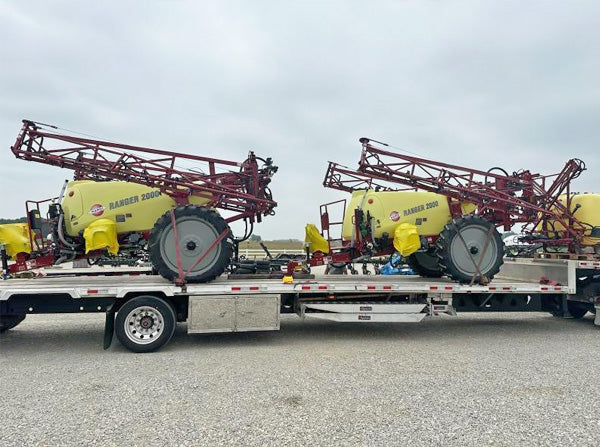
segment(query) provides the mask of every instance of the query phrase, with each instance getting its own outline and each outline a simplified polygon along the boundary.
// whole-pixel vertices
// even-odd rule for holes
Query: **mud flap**
[[[114,331],[114,326],[116,309],[114,303],[107,308],[106,314],[104,336],[104,340],[103,349],[106,350],[110,347],[112,342]]]

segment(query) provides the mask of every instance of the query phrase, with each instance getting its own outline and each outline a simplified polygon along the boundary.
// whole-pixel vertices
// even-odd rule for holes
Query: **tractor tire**
[[[504,250],[504,244],[500,235],[492,223],[482,218],[474,216],[464,216],[455,220],[445,226],[436,242],[436,252],[439,259],[439,267],[444,274],[458,282],[465,283],[470,282],[479,283],[490,280],[498,273],[503,262]]]
[[[160,297],[149,295],[135,297],[125,303],[119,309],[115,321],[115,333],[121,344],[132,352],[141,353],[155,351],[166,344],[172,338],[176,325],[176,314],[171,304]]]
[[[26,315],[0,315],[0,333],[3,333],[15,327],[21,323],[25,319]]]
[[[443,274],[439,266],[439,260],[436,254],[428,251],[426,252],[416,252],[406,258],[406,261],[410,268],[417,274],[422,277],[429,278],[440,278]]]
[[[175,207],[174,212],[178,235],[182,266],[184,274],[220,235],[224,231],[230,230],[227,222],[216,212],[208,208],[191,205]],[[149,251],[151,263],[161,276],[169,280],[178,279],[179,273],[170,210],[159,218],[150,233],[149,244]],[[229,265],[233,252],[231,235],[228,235],[208,253],[202,261],[189,272],[185,279],[190,283],[207,282],[212,280],[221,275]]]

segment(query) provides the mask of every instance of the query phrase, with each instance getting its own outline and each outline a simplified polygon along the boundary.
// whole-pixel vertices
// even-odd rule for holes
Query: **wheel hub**
[[[189,276],[197,275],[204,271],[209,270],[214,263],[218,260],[221,254],[221,244],[218,244],[214,249],[207,253],[200,263],[194,265],[198,259],[218,236],[218,234],[212,225],[202,220],[188,216],[177,220],[177,226],[180,248],[181,261],[184,271],[192,267],[194,267]],[[162,233],[160,245],[161,257],[169,266],[174,271],[178,270],[177,258],[174,240],[173,230],[170,226],[167,230]]]
[[[489,238],[487,228],[480,225],[467,225],[459,229],[460,234],[455,237],[451,243],[450,248],[451,259],[456,268],[464,274],[469,276],[478,274],[478,269],[484,277],[488,271],[494,266],[499,248],[494,238]],[[489,246],[485,249],[486,244]]]
[[[142,306],[131,311],[124,320],[124,327],[127,337],[134,342],[138,344],[146,344],[150,343],[159,336],[164,329],[164,321],[161,313],[155,308],[147,306]]]
[[[143,329],[147,329],[153,326],[153,320],[152,318],[148,316],[143,316],[140,321],[140,325]]]

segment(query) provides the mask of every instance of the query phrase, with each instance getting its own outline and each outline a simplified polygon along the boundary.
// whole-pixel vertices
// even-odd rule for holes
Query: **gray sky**
[[[71,171],[16,160],[9,150],[25,117],[115,141],[243,161],[249,149],[273,158],[280,169],[271,187],[279,204],[276,215],[265,220],[255,231],[266,238],[303,237],[303,224],[318,221],[318,204],[345,196],[340,192],[324,190],[321,184],[328,159],[355,167],[360,151],[359,137],[367,136],[401,146],[426,157],[483,169],[500,165],[510,171],[523,168],[549,173],[559,171],[568,157],[584,158],[589,168],[575,184],[576,190],[600,190],[600,3],[596,1],[520,1],[265,2],[35,1],[0,2],[0,171],[3,217],[23,216],[23,200],[57,195],[63,179],[72,177]]]

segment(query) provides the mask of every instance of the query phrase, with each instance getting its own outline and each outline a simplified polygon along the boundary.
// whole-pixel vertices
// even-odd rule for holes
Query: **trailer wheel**
[[[577,287],[578,295],[586,300],[582,301],[569,300],[567,303],[569,314],[575,319],[582,319],[588,312],[595,313],[594,301],[600,294],[600,280],[596,277],[591,277],[586,279],[579,281]],[[564,317],[564,313],[561,299],[556,299],[551,309],[552,315],[558,317]]]
[[[223,232],[229,230],[227,222],[216,212],[205,207],[190,205],[175,208],[174,212],[178,235],[182,266],[184,272],[193,266],[197,260]],[[169,280],[174,280],[179,274],[173,228],[170,210],[158,219],[150,233],[149,246],[150,260],[160,275]],[[213,248],[190,272],[186,278],[187,282],[208,282],[221,275],[229,265],[233,251],[229,234]]]
[[[500,235],[492,223],[482,218],[474,216],[466,216],[455,219],[444,227],[436,243],[436,250],[441,271],[454,280],[461,282],[470,282],[473,278],[475,282],[480,282],[486,278],[490,280],[498,273],[503,262],[504,246]]]
[[[568,308],[569,312],[574,319],[580,319],[584,317],[592,306],[586,303],[581,303],[574,301],[568,301]]]
[[[573,301],[568,301],[567,305],[570,316],[575,319],[582,319],[588,312],[593,310],[593,305],[589,305],[585,303]],[[562,307],[562,300],[558,299],[555,303],[550,312],[554,317],[563,318],[565,317],[565,313]]]
[[[155,296],[147,295],[133,298],[121,306],[118,311],[115,322],[115,333],[121,344],[131,351],[140,353],[155,351],[167,343],[173,335],[176,325],[176,315],[172,306],[163,299]]]
[[[436,254],[428,251],[426,252],[416,252],[406,258],[406,262],[415,273],[422,277],[437,278],[442,276],[443,274],[439,266],[439,260]]]
[[[25,319],[26,315],[0,315],[0,333],[3,333],[15,327],[21,323]]]

